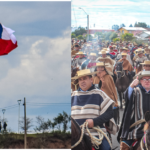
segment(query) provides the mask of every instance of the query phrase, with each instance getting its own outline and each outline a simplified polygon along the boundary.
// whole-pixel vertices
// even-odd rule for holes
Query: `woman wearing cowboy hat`
[[[140,75],[142,71],[150,71],[150,60],[145,60],[144,63],[140,63],[142,66],[143,70],[139,72],[135,75],[133,79],[134,79],[139,75]]]
[[[126,53],[126,55],[127,53],[126,58],[132,66],[132,62],[129,54],[128,55],[127,52],[130,51],[126,48],[125,47],[121,48],[121,50],[122,52],[120,53]],[[120,54],[118,54],[116,59],[121,59],[122,57],[122,55]]]
[[[82,70],[78,71],[76,76],[70,79],[74,80],[78,80],[79,85],[79,89],[78,90],[73,92],[72,94],[71,101],[71,115],[74,120],[80,125],[81,125],[85,122],[88,122],[88,127],[91,133],[98,138],[99,138],[99,135],[96,130],[92,129],[94,127],[99,126],[106,134],[106,125],[110,133],[115,135],[118,130],[118,126],[115,123],[113,117],[113,113],[112,106],[114,105],[114,101],[110,99],[111,98],[107,96],[106,93],[101,90],[97,89],[93,84],[93,80],[92,75],[96,74],[96,72],[91,73],[90,69],[84,69],[86,70]],[[105,137],[104,137],[100,146],[99,145],[99,150],[111,150],[111,148],[108,142]]]
[[[106,64],[105,66],[104,62],[97,62],[95,68],[96,66],[95,71],[96,69],[97,73],[94,78],[93,80],[93,84],[99,84],[100,82],[100,89],[106,93],[111,99],[115,101],[115,106],[118,107],[118,103],[117,98],[118,100],[117,93],[114,82],[112,77],[106,69]]]

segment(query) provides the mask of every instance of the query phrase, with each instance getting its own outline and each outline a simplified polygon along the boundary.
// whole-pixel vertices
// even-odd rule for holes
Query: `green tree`
[[[47,130],[49,129],[49,124],[48,126],[47,122],[45,122],[43,117],[39,116],[37,116],[36,119],[38,121],[36,121],[38,125],[39,126],[37,126],[33,129],[36,131],[40,131],[38,132],[42,131],[43,133]]]
[[[129,27],[133,27],[131,23]]]
[[[77,36],[85,34],[83,33],[87,33],[87,32],[84,28],[81,27],[77,29],[73,32],[71,32]]]
[[[79,35],[78,37],[77,35],[77,39],[81,40],[84,39],[82,35]]]
[[[64,115],[60,114],[58,116],[53,119],[55,124],[56,124],[56,129],[57,127],[58,131],[61,131],[61,124],[63,121],[63,116]]]
[[[89,41],[92,41],[93,37],[93,36],[89,34]],[[88,36],[86,33],[85,39],[87,39],[87,35]]]
[[[133,34],[131,33],[124,33],[126,34],[122,34],[121,37],[123,41],[130,41],[134,39]]]
[[[104,36],[102,32],[95,32],[94,37],[98,37],[99,40],[102,36],[103,39],[103,35]]]
[[[114,40],[113,39],[118,37],[117,33],[114,32],[113,31],[109,37],[110,40]]]
[[[120,41],[120,38],[115,38],[114,37],[113,42]]]
[[[67,124],[71,121],[71,116],[67,114],[67,113],[63,111],[62,117],[63,115],[63,122],[62,120],[63,126],[63,132],[67,132],[66,131],[68,128]]]
[[[71,38],[76,38],[76,36],[73,32],[71,35]]]
[[[30,127],[31,128],[33,125],[32,126],[33,119],[29,118],[26,118],[26,131],[28,131]],[[23,116],[19,122],[20,128],[24,131],[25,130],[24,121],[25,120]]]
[[[136,22],[134,27],[140,27],[147,28],[148,26],[146,23],[142,22],[137,22],[139,23]]]

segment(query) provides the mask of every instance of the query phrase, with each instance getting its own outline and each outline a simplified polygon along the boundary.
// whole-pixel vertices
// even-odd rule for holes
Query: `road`
[[[116,149],[114,150],[120,150],[120,145],[117,140],[117,138],[118,132],[116,135],[112,135],[112,144],[113,142],[112,146],[113,150],[115,147]],[[122,121],[122,118],[124,110],[122,110],[118,111],[120,112],[120,121]],[[118,148],[116,148],[116,147],[117,147]]]

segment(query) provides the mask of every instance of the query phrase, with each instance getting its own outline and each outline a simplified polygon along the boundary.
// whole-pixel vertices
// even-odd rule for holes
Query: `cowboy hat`
[[[90,56],[95,56],[96,58],[96,53],[90,53]]]
[[[114,47],[118,47],[115,45],[111,46]]]
[[[144,63],[140,63],[140,64],[145,65],[150,65],[150,60],[145,60]]]
[[[142,77],[146,76],[150,76],[150,71],[142,71],[138,76],[139,81]]]
[[[78,71],[77,72],[76,76],[75,76],[70,79],[75,79],[75,80],[80,78],[81,77],[85,76],[92,75],[96,74],[98,72],[91,72],[90,69],[86,69]]]
[[[104,66],[109,66],[103,62],[97,62],[96,65],[96,67],[101,66],[106,67]]]
[[[121,53],[122,56],[127,56],[127,54],[125,53]]]
[[[125,47],[122,48],[122,49],[127,51],[129,50]]]
[[[144,49],[139,48],[139,49],[136,50],[136,53],[139,54],[144,53]]]
[[[102,50],[98,53],[101,54],[106,54],[106,51],[104,50]]]
[[[86,53],[81,52],[83,51],[78,51],[80,52],[76,53],[76,55],[85,55]]]

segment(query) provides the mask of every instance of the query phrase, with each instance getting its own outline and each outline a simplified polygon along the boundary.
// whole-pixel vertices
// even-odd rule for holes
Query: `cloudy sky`
[[[72,0],[72,10],[71,8],[72,16],[72,27],[81,26],[86,27],[87,25],[87,19],[86,15],[83,10],[79,9],[79,7],[81,7],[85,10],[88,15],[89,13],[89,24],[92,29],[94,24],[95,24],[95,28],[109,28],[109,30],[112,26],[112,25],[116,24],[120,26],[120,24],[124,23],[126,27],[129,27],[130,24],[134,25],[136,21],[139,22],[144,22],[150,25],[150,21],[149,17],[150,13],[150,1],[148,0],[104,0],[106,1],[100,0],[81,0],[83,1],[77,0]]]
[[[27,105],[27,117],[33,118],[35,125],[35,117],[39,115],[45,118],[45,121],[47,118],[51,119],[56,116],[64,110],[68,113],[70,113],[70,94],[71,90],[70,85],[70,49],[71,13],[71,2],[0,2],[0,12],[1,14],[0,21],[3,25],[12,29],[15,31],[14,36],[15,34],[18,43],[18,47],[6,56],[0,56],[0,97],[1,103],[0,108],[2,108],[17,104],[17,100],[20,99],[23,101],[23,98],[26,97]],[[12,131],[18,131],[18,107],[14,108],[8,109],[6,107],[5,117],[8,121],[8,128],[11,128]],[[42,105],[34,106],[35,101],[37,103],[68,103],[68,105],[48,105],[40,106]],[[23,107],[21,103],[20,111],[21,115],[20,116],[24,115],[23,111]],[[1,109],[0,109],[0,116],[2,120],[3,116]],[[34,103],[28,103],[33,101]]]

